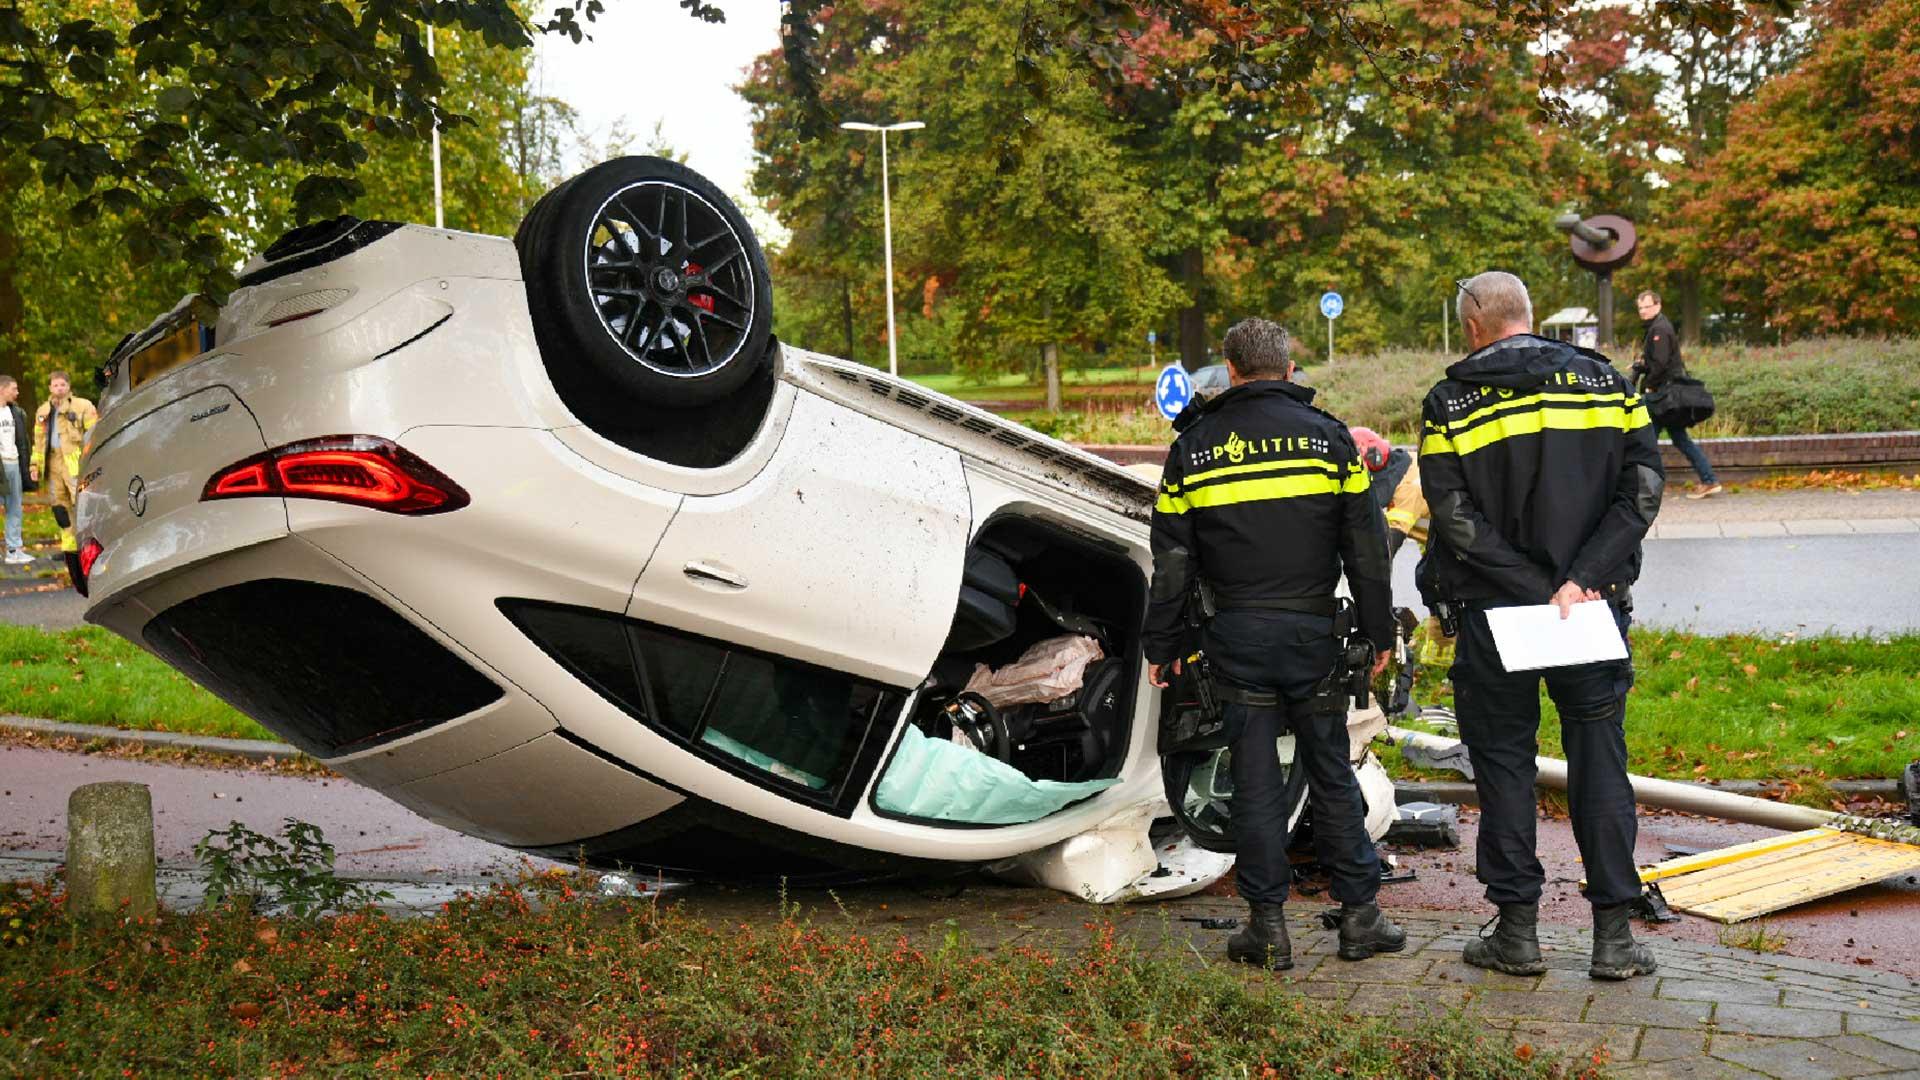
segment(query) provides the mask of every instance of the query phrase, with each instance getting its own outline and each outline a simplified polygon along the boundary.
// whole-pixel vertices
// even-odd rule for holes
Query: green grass
[[[842,917],[712,925],[649,899],[587,902],[573,892],[580,879],[554,877],[541,904],[508,889],[451,902],[437,918],[395,920],[373,914],[277,923],[220,911],[72,932],[46,886],[0,891],[0,906],[22,921],[27,942],[7,949],[0,964],[0,1058],[18,1075],[369,1075],[849,1077],[1408,1077],[1506,1078],[1597,1075],[1597,1069],[1504,1045],[1504,1034],[1463,1018],[1353,1017],[1284,989],[1273,977],[1177,951],[1145,952],[1104,922],[1092,922],[1083,948],[1058,952],[1019,944],[987,952],[958,928],[873,927]]]
[[[0,713],[68,722],[130,729],[257,739],[276,738],[257,724],[134,645],[96,626],[54,632],[0,623]]]
[[[1638,680],[1628,699],[1626,730],[1631,769],[1640,774],[1673,779],[1783,779],[1802,785],[1806,802],[1825,802],[1824,780],[1853,778],[1897,778],[1908,762],[1920,757],[1920,635],[1884,639],[1824,637],[1793,641],[1748,636],[1706,637],[1674,631],[1636,629],[1631,636]],[[1541,754],[1562,758],[1558,717],[1543,691]],[[1414,697],[1422,703],[1452,703],[1441,672],[1423,671]],[[1408,768],[1395,752],[1393,765],[1403,772]]]

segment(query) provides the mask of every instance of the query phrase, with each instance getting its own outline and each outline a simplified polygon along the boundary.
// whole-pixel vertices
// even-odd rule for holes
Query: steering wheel
[[[1006,722],[995,706],[979,693],[968,691],[958,695],[945,707],[945,711],[954,728],[964,734],[979,752],[1003,761],[1009,761],[1011,752],[1011,736]]]

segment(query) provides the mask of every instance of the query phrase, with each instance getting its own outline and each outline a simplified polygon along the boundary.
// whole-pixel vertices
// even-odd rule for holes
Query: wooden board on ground
[[[1675,859],[1640,870],[1641,882],[1658,882],[1669,907],[1726,923],[1738,922],[1920,869],[1920,846],[1889,841],[1829,828],[1819,828]]]

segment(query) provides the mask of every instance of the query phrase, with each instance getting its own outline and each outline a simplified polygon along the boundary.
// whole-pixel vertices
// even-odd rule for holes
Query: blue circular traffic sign
[[[1344,303],[1340,294],[1329,290],[1320,299],[1319,308],[1323,316],[1329,319],[1334,319],[1341,315],[1344,309]]]
[[[1177,417],[1194,396],[1194,386],[1190,375],[1178,364],[1171,364],[1162,370],[1156,382],[1154,394],[1154,404],[1163,417],[1170,421]]]

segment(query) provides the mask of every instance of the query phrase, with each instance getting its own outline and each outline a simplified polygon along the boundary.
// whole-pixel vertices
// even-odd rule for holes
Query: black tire
[[[596,374],[638,405],[686,408],[715,401],[738,389],[771,360],[771,286],[766,258],[741,213],[714,185],[686,166],[656,157],[634,156],[603,163],[563,183],[541,199],[523,221],[516,235],[536,338],[547,365],[577,364]]]

